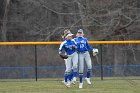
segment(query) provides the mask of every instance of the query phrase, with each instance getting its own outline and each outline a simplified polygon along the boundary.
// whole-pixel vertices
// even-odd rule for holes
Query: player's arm
[[[59,54],[61,54],[63,49],[64,49],[64,42],[62,42],[59,48]]]
[[[72,48],[73,47],[75,49],[77,49],[77,44],[75,40],[73,39],[72,38],[73,44]]]
[[[86,45],[88,49],[88,50],[92,51],[94,49],[88,44],[88,40],[86,38]]]
[[[66,56],[64,52],[63,54],[64,47],[64,43],[66,42],[62,42],[59,48],[59,54],[62,59],[67,59],[68,58],[67,54]]]
[[[88,51],[89,50],[93,52],[93,56],[96,56],[98,53],[98,49],[94,48],[92,48],[88,43],[88,39],[86,44],[87,44]]]

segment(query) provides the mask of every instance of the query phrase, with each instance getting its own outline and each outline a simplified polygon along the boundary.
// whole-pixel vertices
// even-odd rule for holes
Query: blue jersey
[[[61,43],[59,50],[59,54],[62,53],[63,49],[65,51],[67,55],[71,55],[72,54],[76,51],[77,45],[74,39],[70,40],[65,40],[65,41]]]
[[[74,39],[76,41],[77,45],[77,51],[81,53],[83,53],[89,50],[93,50],[93,48],[88,44],[88,40],[86,38],[82,37],[78,37]]]

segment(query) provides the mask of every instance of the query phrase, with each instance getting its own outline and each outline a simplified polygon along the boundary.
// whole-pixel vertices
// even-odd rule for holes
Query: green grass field
[[[76,84],[77,85],[73,85],[69,88],[67,88],[61,83],[62,79],[58,78],[60,79],[56,78],[58,79],[39,79],[37,82],[33,80],[0,80],[0,93],[140,93],[140,78],[136,79],[130,78],[132,79],[122,79],[116,78],[118,79],[110,78],[106,78],[102,81],[101,82],[100,78],[96,78],[92,79],[92,85],[87,85],[85,80],[84,83],[83,89],[79,89],[78,86],[78,80]]]

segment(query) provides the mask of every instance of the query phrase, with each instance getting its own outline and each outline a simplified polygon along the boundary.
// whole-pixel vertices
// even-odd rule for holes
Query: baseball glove
[[[68,57],[68,56],[64,54],[60,54],[60,57],[63,59],[67,59]]]
[[[91,50],[93,51],[93,56],[96,56],[98,53],[98,49],[93,48],[95,49]]]

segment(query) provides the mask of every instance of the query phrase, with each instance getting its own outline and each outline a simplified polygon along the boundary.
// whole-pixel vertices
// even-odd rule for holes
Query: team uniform
[[[62,38],[64,41],[66,40],[66,36],[72,32],[69,29],[65,29],[64,32],[62,33]],[[70,76],[71,76],[71,83],[75,85],[75,81],[76,81],[76,76],[75,77],[73,77],[73,66],[71,70]],[[61,58],[64,59],[65,62],[65,65],[67,68],[66,63],[67,63],[67,59]],[[63,84],[65,82],[65,79],[64,79],[64,81],[62,81]],[[65,55],[66,55],[66,52]],[[72,79],[72,78],[74,78]],[[64,75],[65,76],[65,75]],[[65,78],[65,77],[64,78]]]
[[[76,38],[75,39],[75,40],[77,44],[78,57],[79,61],[79,75],[80,81],[79,88],[82,88],[83,82],[83,77],[84,63],[84,59],[87,65],[87,69],[86,78],[88,84],[91,84],[90,80],[90,76],[92,67],[92,64],[89,52],[87,51],[91,51],[94,49],[88,44],[88,40],[85,38],[81,36]],[[82,31],[78,31],[82,33],[84,32]]]
[[[71,74],[71,70],[73,66],[73,77],[76,77],[77,73],[78,59],[78,55],[76,51],[77,45],[75,41],[76,40],[71,39],[73,40],[67,40],[67,39],[63,42],[62,42],[59,48],[59,54],[61,54],[64,50],[67,55],[68,57],[69,58],[65,59],[65,63],[66,67],[64,78],[65,76],[65,80],[64,80],[67,86],[70,87],[70,83],[71,79],[72,78],[70,72]]]

